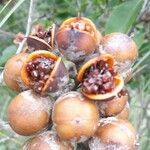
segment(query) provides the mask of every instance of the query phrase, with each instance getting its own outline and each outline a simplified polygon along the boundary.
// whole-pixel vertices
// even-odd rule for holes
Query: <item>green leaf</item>
[[[132,1],[128,1],[116,7],[115,8],[112,12],[111,16],[109,18],[107,24],[106,22],[105,32],[107,33],[116,32],[120,32],[127,33],[130,29],[135,21],[142,7],[143,1],[144,0],[130,0]]]
[[[16,50],[17,50],[16,46],[12,45],[3,50],[0,54],[0,66],[2,66],[14,53],[15,55]]]
[[[140,53],[144,55],[146,52],[150,51],[150,43],[144,43],[140,49]]]
[[[143,44],[144,42],[144,38],[145,36],[144,31],[138,31],[140,32],[136,32],[134,38],[133,38],[135,42],[139,49]]]
[[[9,18],[17,9],[25,0],[19,0],[14,6],[5,16],[0,23],[0,29],[2,27]],[[4,7],[5,7],[5,6],[4,5]]]

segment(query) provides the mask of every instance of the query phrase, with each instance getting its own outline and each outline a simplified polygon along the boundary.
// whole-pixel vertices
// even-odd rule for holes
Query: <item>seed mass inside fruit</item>
[[[37,58],[32,61],[28,62],[27,66],[26,68],[29,75],[29,76],[33,82],[33,89],[37,92],[41,92],[41,91],[49,77],[52,70],[53,70],[55,62],[53,59],[41,57],[42,58]]]
[[[101,60],[97,62],[89,67],[86,71],[84,75],[82,86],[83,91],[87,92],[85,93],[96,94],[104,94],[108,92],[111,92],[115,87],[114,77],[117,75],[116,71],[111,67],[108,65],[107,61]]]
[[[84,31],[89,32],[93,37],[93,33],[94,34],[90,25],[85,23],[85,22],[78,20],[77,22],[73,22],[68,25],[66,25],[66,27],[70,27],[72,29],[81,30],[79,31]]]

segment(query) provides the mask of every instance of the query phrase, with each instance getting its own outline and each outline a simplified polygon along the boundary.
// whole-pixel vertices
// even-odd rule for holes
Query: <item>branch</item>
[[[30,3],[29,12],[27,24],[25,37],[26,37],[29,35],[31,29],[32,23],[32,18],[34,10],[34,5],[35,1],[34,0],[30,0]],[[20,44],[16,52],[16,54],[20,53],[22,50],[26,41],[26,38],[20,43]]]

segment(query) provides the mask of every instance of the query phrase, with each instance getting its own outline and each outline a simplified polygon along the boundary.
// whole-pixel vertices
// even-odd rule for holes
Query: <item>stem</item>
[[[33,8],[34,0],[30,0],[30,2],[29,11],[27,24],[25,37],[27,37],[29,35],[31,28],[32,22]],[[16,54],[20,53],[22,50],[26,41],[26,38],[24,38],[24,39],[20,44],[16,52]]]
[[[0,12],[0,15],[10,3],[12,0],[9,0],[6,4],[2,9]]]
[[[133,72],[134,71],[147,59],[150,55],[150,51],[148,51],[136,64],[133,68]]]

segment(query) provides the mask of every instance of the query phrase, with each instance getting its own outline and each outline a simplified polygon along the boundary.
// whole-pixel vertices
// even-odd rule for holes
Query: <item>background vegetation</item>
[[[130,119],[133,124],[137,129],[139,133],[139,150],[150,150],[150,82],[150,0],[82,0],[43,0],[45,1],[37,0],[0,0],[0,71],[2,72],[5,62],[17,51],[17,47],[13,44],[13,40],[15,36],[18,32],[22,32],[27,34],[26,27],[30,31],[30,26],[27,27],[27,22],[29,14],[29,8],[32,10],[30,15],[32,22],[28,22],[31,27],[35,24],[40,23],[46,27],[50,26],[53,22],[59,24],[65,19],[72,16],[76,16],[79,14],[86,17],[92,19],[102,33],[104,35],[108,33],[117,31],[125,33],[133,37],[137,44],[139,49],[139,58],[133,67],[134,69],[134,77],[132,81],[127,85],[130,93]],[[18,135],[13,132],[8,125],[6,117],[6,113],[7,107],[10,101],[17,93],[15,93],[6,87],[3,81],[1,75],[0,96],[0,150],[15,150],[19,149],[20,145],[25,141],[25,138]]]

